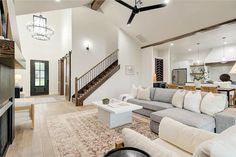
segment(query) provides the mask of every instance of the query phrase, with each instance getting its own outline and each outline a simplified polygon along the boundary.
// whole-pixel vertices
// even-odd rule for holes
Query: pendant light
[[[46,41],[50,40],[51,36],[54,35],[54,30],[47,25],[47,18],[42,16],[41,14],[39,15],[33,15],[33,22],[32,22],[27,25],[27,29],[32,33],[32,38],[36,39],[37,40]]]
[[[224,64],[228,61],[226,61],[225,52],[225,45],[228,43],[224,40],[226,40],[226,37],[222,37],[223,41],[223,52],[222,50],[223,54],[222,52],[222,58],[221,63]]]
[[[197,43],[197,59],[196,64],[199,65],[200,65],[199,52],[199,47],[200,43]]]

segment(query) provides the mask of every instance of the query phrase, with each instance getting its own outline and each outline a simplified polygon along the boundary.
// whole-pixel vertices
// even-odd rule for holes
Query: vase
[[[201,86],[201,80],[195,80],[194,83],[196,87],[196,88],[200,88]]]

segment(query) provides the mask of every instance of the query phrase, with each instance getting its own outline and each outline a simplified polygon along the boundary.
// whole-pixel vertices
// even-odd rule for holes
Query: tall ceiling
[[[219,23],[232,19],[236,18],[236,0],[171,0],[167,7],[162,8],[144,12],[137,14],[129,27],[126,24],[131,13],[131,10],[121,5],[114,0],[106,0],[101,9],[104,16],[105,16],[113,23],[119,27],[130,35],[142,46],[143,46],[157,42],[187,33],[206,27]],[[78,7],[90,4],[93,0],[61,0],[60,2],[56,2],[56,0],[15,0],[16,14],[19,15],[40,12],[69,8]],[[161,3],[165,0],[143,0],[143,6],[146,6]],[[134,5],[134,0],[122,0],[132,5]]]
[[[236,0],[171,0],[168,6],[164,8],[143,12],[136,15],[133,21],[129,27],[126,24],[132,10],[130,10],[114,1],[115,0],[108,0],[103,4],[102,9],[105,15],[117,25],[136,39],[137,36],[142,38],[143,42],[140,42],[141,46],[143,46],[177,36],[197,30],[206,27],[232,19],[236,18]],[[142,0],[144,3],[144,5],[149,5],[159,3],[164,0]],[[133,0],[123,0],[132,5]]]
[[[93,1],[91,0],[60,0],[60,2],[58,2],[55,0],[14,0],[16,12],[17,15],[28,14],[36,13],[40,12],[44,12],[49,11],[62,9],[78,7],[89,4]]]

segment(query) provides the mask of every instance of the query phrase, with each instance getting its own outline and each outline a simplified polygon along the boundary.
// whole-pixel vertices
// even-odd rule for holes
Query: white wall
[[[149,48],[142,49],[141,54],[141,82],[142,86],[152,86],[153,81],[152,78],[153,73],[154,75],[155,68],[154,64],[155,64],[154,60],[154,56],[157,56],[157,54],[154,54],[154,50],[153,47],[149,47]]]
[[[19,29],[21,45],[22,53],[26,60],[26,70],[16,70],[16,74],[22,74],[22,79],[19,85],[23,86],[25,96],[30,96],[30,60],[45,60],[49,61],[49,94],[57,94],[58,87],[57,83],[58,77],[58,59],[64,56],[64,54],[68,52],[71,48],[70,41],[71,36],[71,32],[69,28],[71,28],[71,12],[70,8],[65,10],[61,10],[43,13],[41,14],[46,17],[47,17],[48,21],[48,25],[54,29],[55,33],[49,41],[42,41],[36,40],[32,38],[30,32],[26,28],[27,23],[32,22],[32,14],[27,15],[17,16],[17,21]]]
[[[138,84],[138,78],[140,66],[139,67],[140,59],[140,46],[135,42],[129,36],[119,29],[114,25],[108,21],[104,15],[98,12],[92,10],[85,7],[81,7],[72,9],[72,74],[72,94],[74,94],[74,78],[81,76],[111,53],[117,49],[119,49],[119,64],[121,65],[121,69],[85,100],[84,104],[91,104],[91,102],[99,100],[108,97],[108,98],[119,97],[120,94],[129,92],[130,88],[133,83]],[[136,71],[136,75],[130,75],[132,76],[125,75],[125,65],[135,65]],[[89,41],[91,44],[90,51],[87,51],[84,46],[84,41]]]
[[[118,30],[113,24],[109,23],[105,17],[101,13],[97,12],[85,7],[76,8],[72,9],[72,66],[72,92],[74,95],[74,81],[75,77],[80,77],[98,63],[103,60],[103,59],[114,51],[118,49]],[[89,52],[85,49],[84,44],[87,40],[91,43]]]
[[[119,58],[119,64],[121,65],[121,69],[106,82],[87,99],[86,98],[85,104],[91,104],[92,101],[100,100],[107,97],[110,98],[118,98],[120,94],[129,93],[132,85],[133,84],[139,85],[140,83],[140,64],[141,60],[140,47],[132,38],[121,30],[120,30],[118,34],[118,38]],[[135,67],[135,75],[126,75],[125,72],[125,65],[134,65]]]

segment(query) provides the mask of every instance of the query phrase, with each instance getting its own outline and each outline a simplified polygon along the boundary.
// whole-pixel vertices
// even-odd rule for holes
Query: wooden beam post
[[[93,0],[93,2],[91,4],[91,9],[96,10],[98,10],[102,5],[105,1],[106,0]]]

